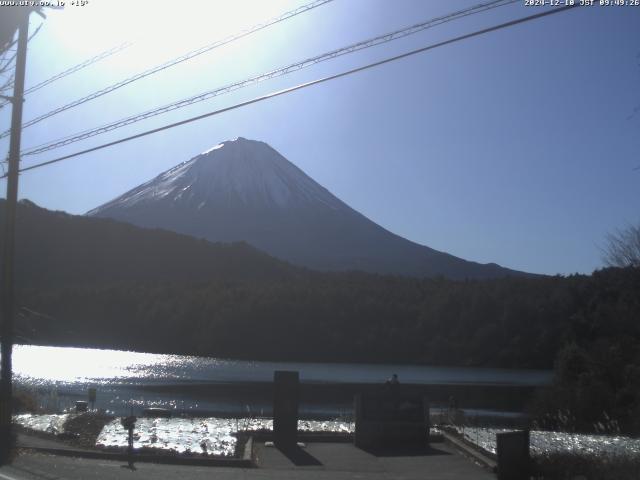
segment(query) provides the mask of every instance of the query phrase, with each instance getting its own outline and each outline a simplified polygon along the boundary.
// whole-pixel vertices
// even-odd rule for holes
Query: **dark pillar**
[[[274,371],[274,404],[273,408],[274,418],[274,439],[276,446],[291,446],[296,444],[297,438],[298,409],[299,403],[299,373],[296,371]]]
[[[529,480],[530,456],[529,452],[530,440],[529,430],[521,431],[509,432],[497,434],[498,480]]]

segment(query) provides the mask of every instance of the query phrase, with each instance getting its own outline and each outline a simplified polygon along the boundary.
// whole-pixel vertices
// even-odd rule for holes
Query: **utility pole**
[[[12,360],[14,315],[15,311],[14,284],[15,236],[16,213],[18,190],[18,183],[24,86],[30,10],[25,8],[20,12],[17,49],[12,107],[11,133],[9,151],[7,182],[7,196],[5,208],[4,242],[2,256],[1,310],[2,314],[0,330],[0,464],[8,463],[13,442],[12,433]]]

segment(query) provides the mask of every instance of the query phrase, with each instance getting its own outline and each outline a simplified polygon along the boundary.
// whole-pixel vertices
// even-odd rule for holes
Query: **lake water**
[[[16,417],[16,422],[33,429],[60,432],[68,416],[63,410],[70,410],[76,400],[87,399],[87,387],[94,386],[98,391],[96,406],[116,415],[139,414],[142,407],[163,406],[191,416],[166,419],[140,418],[136,428],[135,447],[147,447],[223,455],[232,455],[236,442],[235,432],[272,428],[272,420],[262,417],[270,401],[259,398],[249,403],[193,396],[194,389],[181,390],[187,385],[200,384],[259,382],[271,382],[274,370],[299,370],[302,382],[355,383],[381,383],[393,373],[397,373],[404,383],[422,384],[538,386],[548,384],[551,379],[551,371],[520,371],[493,369],[429,367],[406,365],[380,365],[260,362],[90,349],[24,346],[14,348],[14,372],[17,385],[38,394],[41,404],[61,413],[56,415],[24,415]],[[547,432],[531,432],[532,454],[537,455],[558,451],[603,455],[640,454],[640,441],[627,438]],[[308,416],[315,418],[343,417],[336,420],[299,420],[299,430],[349,432],[353,430],[348,406],[333,405]],[[495,434],[505,430],[490,428],[467,428],[459,433],[488,451],[495,451]],[[126,433],[116,419],[105,427],[98,439],[98,444],[109,447],[126,446]],[[201,414],[207,410],[227,413],[230,418]]]
[[[274,370],[298,370],[302,383],[382,383],[395,372],[403,383],[431,385],[494,385],[531,386],[547,385],[551,379],[551,371],[440,367],[405,365],[341,364],[249,361],[189,356],[164,355],[111,350],[15,345],[13,362],[16,385],[36,392],[43,406],[57,411],[71,407],[76,400],[86,399],[88,387],[95,387],[98,391],[96,406],[117,414],[127,413],[133,408],[137,413],[142,407],[157,406],[171,408],[185,413],[201,411],[226,411],[233,416],[243,412],[259,415],[269,402],[233,402],[217,399],[196,397],[189,385],[239,384],[249,382],[272,382]],[[331,406],[331,410],[338,413],[342,407]]]

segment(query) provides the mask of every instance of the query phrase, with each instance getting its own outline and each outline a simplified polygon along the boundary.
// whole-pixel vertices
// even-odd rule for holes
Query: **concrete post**
[[[274,371],[274,403],[273,407],[274,419],[274,441],[276,446],[291,446],[296,444],[297,438],[298,409],[299,405],[299,373],[296,371]]]

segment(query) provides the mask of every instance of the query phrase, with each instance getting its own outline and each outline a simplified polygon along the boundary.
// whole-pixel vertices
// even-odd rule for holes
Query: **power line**
[[[136,81],[188,60],[219,47],[240,39],[275,24],[325,4],[334,0],[315,0],[310,3],[287,12],[264,23],[254,26],[249,29],[189,52],[162,64],[142,72],[97,91],[46,113],[26,122],[22,126],[23,129],[40,122],[45,119],[90,101],[114,91]],[[0,138],[7,137],[11,131],[8,130],[0,134]]]
[[[25,90],[25,94],[31,93],[47,85],[89,66],[124,50],[132,45],[132,42],[126,42],[122,44],[100,53],[99,54],[49,78]]]
[[[423,47],[398,55],[336,74],[318,79],[264,95],[250,100],[160,127],[123,138],[97,146],[23,168],[18,171],[23,172],[39,168],[102,149],[159,132],[203,119],[286,94],[315,85],[363,71],[415,55],[447,45],[499,30],[572,9],[578,7],[578,3],[561,7],[524,17],[453,38]],[[0,179],[7,176],[3,175]]]
[[[14,61],[16,57],[18,52],[17,47],[14,53],[7,59],[2,58],[0,60],[4,65],[0,69],[4,70],[5,65],[7,68]],[[14,84],[12,78],[8,78],[10,79],[0,88],[0,92],[8,89],[13,88]],[[41,23],[32,34],[28,37],[27,42],[29,42],[35,37],[42,27],[44,23]],[[11,102],[10,99],[6,98],[0,104],[0,109]],[[4,52],[9,54],[9,49]]]
[[[42,88],[58,80],[74,73],[115,54],[131,46],[132,42],[126,42],[102,52],[84,61],[61,72],[29,88],[25,90],[24,94],[26,95]],[[5,105],[10,102],[0,103],[0,108]]]
[[[492,0],[492,1],[484,3],[425,21],[414,25],[390,32],[325,53],[237,82],[192,96],[148,111],[118,120],[114,122],[29,148],[22,152],[23,156],[34,155],[55,149],[141,121],[155,116],[188,106],[259,83],[263,81],[288,74],[313,65],[351,53],[369,48],[417,33],[426,29],[461,18],[495,8],[514,3],[519,0]]]

